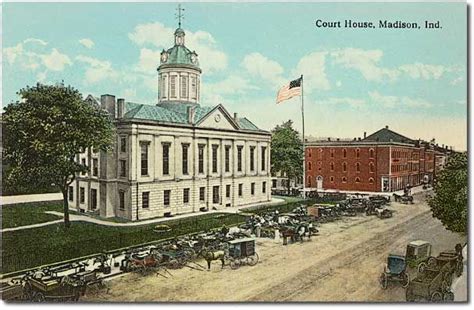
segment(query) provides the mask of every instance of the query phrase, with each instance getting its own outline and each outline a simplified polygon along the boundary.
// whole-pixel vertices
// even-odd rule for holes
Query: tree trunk
[[[66,228],[69,228],[71,224],[70,223],[69,215],[68,198],[68,193],[67,188],[62,190],[63,197],[63,201],[64,219],[64,224]]]

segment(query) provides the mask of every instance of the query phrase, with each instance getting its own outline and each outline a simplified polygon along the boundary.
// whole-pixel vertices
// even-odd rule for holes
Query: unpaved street
[[[292,244],[285,246],[268,239],[258,239],[257,250],[261,261],[254,267],[244,266],[237,270],[232,270],[227,266],[221,271],[219,262],[214,262],[211,271],[199,271],[186,268],[171,271],[173,277],[165,279],[154,274],[146,277],[136,274],[128,274],[112,280],[108,284],[110,290],[83,297],[82,301],[240,301],[405,301],[404,289],[396,286],[383,291],[379,286],[378,278],[388,253],[404,254],[406,245],[411,240],[422,239],[433,243],[433,255],[444,249],[453,249],[457,242],[465,243],[466,238],[445,230],[440,222],[432,217],[428,206],[423,200],[424,194],[415,197],[416,205],[404,205],[392,203],[390,208],[396,211],[392,218],[381,220],[374,216],[360,216],[353,218],[346,217],[339,221],[321,225],[319,235],[304,243]]]

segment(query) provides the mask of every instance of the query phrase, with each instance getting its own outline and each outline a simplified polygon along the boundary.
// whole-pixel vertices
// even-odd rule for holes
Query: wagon
[[[387,259],[387,263],[379,279],[380,284],[383,289],[387,289],[389,282],[399,282],[403,287],[407,287],[410,281],[409,276],[406,269],[407,265],[406,264],[405,257],[400,255],[389,254]]]
[[[233,240],[228,242],[229,246],[228,253],[228,258],[231,269],[236,269],[243,265],[248,264],[246,265],[254,266],[258,263],[259,257],[255,250],[255,238],[245,238]]]
[[[412,302],[420,299],[433,302],[450,301],[454,301],[454,295],[450,289],[450,283],[448,286],[447,278],[450,274],[445,271],[441,270],[428,270],[428,269],[418,275],[416,278],[411,281],[406,290],[406,301]]]
[[[84,294],[85,288],[84,283],[78,282],[73,280],[67,276],[60,277],[43,276],[45,277],[37,278],[31,277],[26,280],[25,289],[27,298],[35,302],[52,301],[57,301],[61,302],[68,301],[77,301],[80,296]]]
[[[412,268],[417,268],[418,272],[422,272],[427,266],[427,262],[431,255],[431,245],[429,242],[421,240],[417,240],[411,242],[407,245],[405,257],[408,266]]]

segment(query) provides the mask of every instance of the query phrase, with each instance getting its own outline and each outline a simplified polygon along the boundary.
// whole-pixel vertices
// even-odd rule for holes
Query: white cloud
[[[26,39],[22,42],[26,44],[29,43],[34,43],[39,44],[45,46],[48,44],[46,41],[40,39],[34,38],[28,38]]]
[[[399,72],[395,69],[382,68],[378,65],[383,55],[383,51],[379,50],[366,50],[355,48],[347,48],[333,51],[331,54],[334,63],[342,66],[345,68],[359,70],[366,80],[373,81],[381,81],[385,79],[394,80],[399,76]]]
[[[433,104],[423,99],[416,99],[407,97],[403,97],[391,96],[383,95],[376,91],[372,91],[374,92],[369,92],[369,97],[374,105],[380,105],[388,108],[405,107],[414,107],[431,108]]]
[[[85,38],[81,39],[78,42],[85,47],[89,49],[90,49],[94,46],[94,42],[91,39]]]
[[[84,63],[88,65],[85,72],[85,79],[87,83],[96,83],[107,79],[112,80],[117,79],[119,76],[118,72],[113,69],[112,65],[109,61],[105,61],[82,55],[76,57],[77,61]]]
[[[231,75],[225,79],[215,83],[202,83],[202,92],[204,97],[207,94],[222,95],[241,94],[245,93],[250,90],[255,90],[259,88],[253,85],[246,79],[236,75]]]
[[[247,70],[251,75],[258,78],[270,83],[276,87],[281,86],[285,83],[285,79],[282,76],[284,70],[282,66],[277,62],[266,57],[259,53],[255,52],[245,56],[241,64],[241,66]]]
[[[399,68],[401,72],[408,74],[411,78],[416,79],[426,79],[424,80],[433,79],[439,79],[447,69],[443,66],[439,65],[433,65],[418,63],[410,64],[400,66]]]
[[[147,74],[155,74],[157,68],[159,64],[160,56],[160,51],[154,51],[150,49],[146,48],[142,48],[140,51],[140,54],[138,63],[136,67],[136,69],[140,72]]]
[[[4,49],[4,53],[8,63],[11,64],[13,64],[17,58],[18,57],[23,53],[23,47],[22,43],[18,43],[17,45],[12,47],[8,47]]]
[[[227,68],[227,55],[219,49],[214,38],[210,33],[203,31],[191,32],[186,30],[185,39],[185,45],[192,50],[196,50],[199,56],[199,62],[202,69],[206,74],[210,74]],[[129,38],[135,43],[140,46],[154,46],[160,49],[171,47],[174,43],[174,30],[158,22],[153,23],[141,24],[136,26],[133,32],[129,33]],[[159,57],[157,61],[159,62]]]
[[[66,65],[72,65],[72,63],[70,59],[67,55],[61,53],[55,48],[53,48],[50,54],[39,55],[45,67],[50,70],[55,71],[62,71]]]
[[[296,77],[302,74],[304,75],[304,91],[310,93],[315,90],[329,90],[331,87],[326,75],[325,70],[325,60],[327,53],[325,52],[314,52],[301,58],[296,67],[292,72],[292,76]]]
[[[457,85],[465,80],[464,79],[462,76],[456,78],[450,82],[450,85]]]

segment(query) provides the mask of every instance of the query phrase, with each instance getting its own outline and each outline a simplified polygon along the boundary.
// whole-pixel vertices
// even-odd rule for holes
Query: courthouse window
[[[85,203],[85,189],[84,187],[80,187],[80,203],[82,203],[80,204]]]
[[[230,198],[231,194],[231,185],[226,185],[226,197],[229,198]]]
[[[188,173],[188,152],[189,144],[183,144],[182,147],[182,171],[183,175],[187,175]]]
[[[255,147],[250,147],[250,171],[254,171],[254,155]]]
[[[170,198],[171,190],[164,190],[164,198],[163,203],[165,207],[169,207],[170,205]]]
[[[97,158],[93,158],[92,161],[92,172],[93,176],[98,176],[98,160]]]
[[[177,76],[172,75],[170,78],[170,97],[175,98],[176,98],[176,80]]]
[[[185,188],[183,191],[183,202],[184,204],[188,204],[189,202],[190,190],[189,188]]]
[[[120,210],[124,210],[125,208],[125,192],[123,190],[119,190],[119,208]]]
[[[217,166],[218,160],[217,158],[218,154],[218,145],[213,145],[212,148],[212,171],[213,173],[217,173],[218,169],[218,164]]]
[[[147,209],[145,208],[149,208],[149,198],[150,192],[142,192],[142,208]]]
[[[197,99],[197,80],[195,76],[192,76],[191,79],[191,95],[192,99]]]
[[[261,147],[261,170],[264,171],[266,170],[266,147]]]
[[[226,146],[225,149],[225,172],[229,172],[230,170],[230,146]]]
[[[144,176],[148,175],[148,152],[149,142],[140,142],[141,154],[141,175]]]
[[[169,154],[170,144],[168,143],[163,143],[162,146],[162,157],[163,155],[162,165],[163,175],[169,175]]]
[[[238,146],[237,149],[237,171],[240,172],[242,171],[242,148],[243,148],[242,146]]]
[[[241,197],[243,196],[243,184],[239,184],[238,187],[238,196]]]
[[[74,188],[73,186],[69,186],[69,191],[68,195],[69,201],[73,201],[74,199],[73,194],[74,196]]]
[[[181,92],[180,94],[181,98],[186,98],[187,96],[187,92],[188,78],[185,76],[181,76]]]
[[[121,137],[120,140],[120,150],[123,154],[124,153],[126,152],[127,142],[127,138],[125,137]]]
[[[198,148],[198,173],[204,173],[204,146],[206,145],[199,145]]]
[[[120,177],[126,177],[126,160],[121,160],[119,161],[120,165]]]
[[[214,204],[218,204],[220,202],[219,191],[219,186],[213,186],[213,202]]]
[[[205,187],[200,187],[199,190],[199,197],[200,201],[205,201]]]
[[[251,183],[251,195],[254,195],[255,193],[255,183]]]

